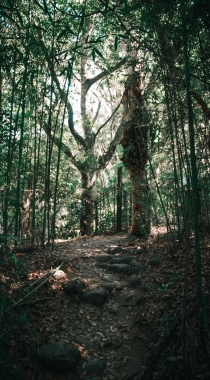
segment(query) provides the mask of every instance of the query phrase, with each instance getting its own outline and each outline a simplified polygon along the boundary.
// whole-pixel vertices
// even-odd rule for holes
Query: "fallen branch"
[[[45,297],[45,298],[33,300],[34,301],[30,301],[22,303],[22,306],[27,305],[34,304],[35,303],[42,302],[46,300],[52,299],[52,297]]]
[[[11,306],[14,307],[21,303],[24,299],[28,297],[34,293],[42,286],[53,276],[55,272],[61,268],[64,263],[63,261],[61,264],[61,265],[54,270],[53,269],[48,277],[47,275],[47,278],[40,284],[34,289],[30,292],[28,293],[24,296],[18,301],[14,304]]]

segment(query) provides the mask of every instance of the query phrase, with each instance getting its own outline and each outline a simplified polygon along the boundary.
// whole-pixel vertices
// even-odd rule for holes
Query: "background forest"
[[[208,105],[210,100],[210,3],[206,0],[166,0],[121,0],[117,1],[101,0],[2,0],[0,4],[0,237],[1,251],[10,254],[12,246],[53,246],[55,239],[107,232],[115,232],[117,228],[116,209],[119,198],[123,198],[121,205],[123,215],[122,228],[139,237],[149,238],[152,226],[166,225],[175,243],[181,246],[194,234],[195,242],[200,330],[203,356],[207,357],[202,311],[203,305],[200,246],[200,233],[207,233],[210,226],[210,182],[209,167],[210,145],[210,109]],[[118,178],[119,168],[122,168],[123,176]],[[172,235],[175,227],[177,235]]]
[[[2,239],[28,239],[33,243],[49,244],[64,233],[66,237],[81,233],[89,235],[95,232],[94,215],[94,202],[104,189],[115,183],[117,167],[124,164],[127,171],[124,180],[131,187],[133,208],[132,213],[132,233],[148,237],[150,226],[166,220],[169,229],[171,222],[177,222],[179,237],[186,231],[186,220],[191,221],[192,191],[192,181],[197,181],[194,199],[197,203],[200,220],[203,227],[209,224],[208,161],[210,138],[208,127],[209,116],[208,93],[209,49],[208,43],[209,23],[209,11],[207,2],[198,7],[197,2],[130,2],[72,2],[6,1],[1,3],[1,55],[0,78],[1,86],[0,103],[1,125],[1,210],[0,219]]]

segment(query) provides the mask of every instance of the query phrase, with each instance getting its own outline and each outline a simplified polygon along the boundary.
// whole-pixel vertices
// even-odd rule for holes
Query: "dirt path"
[[[160,253],[155,252],[151,249],[146,249],[145,242],[135,238],[129,238],[128,235],[119,234],[114,236],[101,236],[90,238],[80,238],[73,241],[57,242],[55,251],[51,256],[54,262],[53,268],[63,261],[65,262],[61,269],[65,274],[66,278],[57,279],[51,278],[50,283],[49,295],[53,292],[53,299],[42,305],[40,310],[40,304],[34,305],[33,318],[33,325],[36,326],[37,321],[36,312],[40,314],[39,327],[42,333],[42,340],[39,344],[61,341],[66,343],[79,342],[83,358],[75,373],[70,375],[54,375],[56,379],[87,379],[93,375],[105,380],[124,379],[139,379],[145,370],[146,361],[152,349],[162,341],[160,326],[160,318],[165,312],[164,303],[160,302],[160,297],[165,296],[159,292],[155,293],[151,283],[162,284],[159,272]],[[80,295],[66,293],[62,287],[62,282],[72,280],[79,277],[84,280],[87,286],[85,292],[90,291],[103,285],[108,282],[111,291],[107,291],[106,301],[99,307],[89,302],[85,302]],[[86,364],[94,357],[101,359],[105,366],[102,372],[90,374],[86,373]],[[102,256],[107,256],[111,249],[113,260],[124,258],[117,269],[108,261],[103,261]],[[123,269],[120,274],[114,271]],[[84,339],[83,345],[78,338]],[[45,373],[45,378],[52,375]],[[113,254],[112,249],[119,252]],[[170,294],[166,294],[167,299]]]
[[[29,315],[22,338],[22,350],[19,357],[24,357],[26,369],[24,377],[28,380],[88,380],[134,380],[167,378],[162,376],[169,363],[174,375],[173,379],[186,379],[183,370],[182,356],[180,346],[168,345],[169,340],[180,319],[180,311],[182,303],[183,292],[184,258],[176,252],[171,252],[171,244],[164,239],[146,242],[124,234],[109,236],[102,236],[78,238],[71,241],[57,241],[55,250],[37,251],[29,254],[17,252],[20,268],[28,267],[27,280],[19,278],[19,285],[29,283],[49,272],[50,267],[54,268],[63,263],[59,271],[39,289],[34,300],[21,306],[21,310],[29,308]],[[80,350],[82,357],[74,372],[56,373],[27,358],[28,346],[42,346],[54,342],[73,343]],[[81,292],[73,290],[69,291],[65,286],[75,280],[84,286]],[[192,283],[189,287],[189,301],[195,299],[195,292]],[[92,366],[90,362],[95,358],[99,361]],[[157,364],[159,358],[159,363],[153,371],[153,365]]]

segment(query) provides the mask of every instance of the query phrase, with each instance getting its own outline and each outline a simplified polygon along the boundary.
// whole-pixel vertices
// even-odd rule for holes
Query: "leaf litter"
[[[183,379],[189,379],[189,371],[196,374],[197,378],[208,375],[208,369],[202,365],[201,360],[197,315],[194,248],[192,243],[189,253],[188,284],[187,288],[185,337],[187,342],[184,350],[182,330],[184,285],[186,280],[185,271],[185,256],[184,247],[172,246],[166,234],[160,234],[147,241],[132,237],[127,234],[122,233],[115,235],[107,235],[75,238],[70,241],[57,242],[53,253],[49,247],[28,253],[15,253],[19,263],[19,272],[15,271],[13,263],[8,260],[0,269],[0,277],[3,295],[7,295],[18,316],[24,309],[27,319],[21,331],[14,325],[11,331],[9,347],[12,347],[12,356],[16,355],[18,360],[23,362],[25,378],[30,379],[63,380],[83,380],[88,379],[85,369],[85,363],[95,357],[100,358],[106,365],[99,377],[104,380]],[[82,356],[81,365],[71,374],[54,373],[34,362],[26,354],[31,345],[40,346],[52,342],[61,341],[74,344],[77,337],[81,337],[92,343],[93,347],[87,349],[81,346]],[[87,302],[83,301],[80,294],[67,295],[62,285],[64,281],[69,281],[79,277],[85,281],[88,290],[93,290],[102,284],[104,275],[110,276],[115,288],[107,296],[105,303],[99,307]],[[146,270],[129,276],[128,272],[109,274],[109,263],[100,263],[95,259],[101,254],[105,255],[117,247],[121,247],[135,262],[135,267],[146,266]],[[203,237],[202,243],[203,263],[203,273],[205,296],[209,301],[209,276],[210,245],[207,238]],[[25,297],[37,280],[39,285],[43,284],[29,297]],[[157,265],[149,265],[149,259],[158,257]],[[131,286],[130,280],[140,276],[140,281]],[[187,355],[189,363],[187,370],[184,359]],[[20,271],[23,267],[27,267],[27,271]],[[117,252],[115,257],[121,254]]]

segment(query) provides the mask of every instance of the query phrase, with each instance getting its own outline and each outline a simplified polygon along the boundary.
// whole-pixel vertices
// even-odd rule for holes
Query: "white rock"
[[[61,270],[57,270],[54,274],[55,279],[57,279],[57,280],[66,278],[66,274]]]

